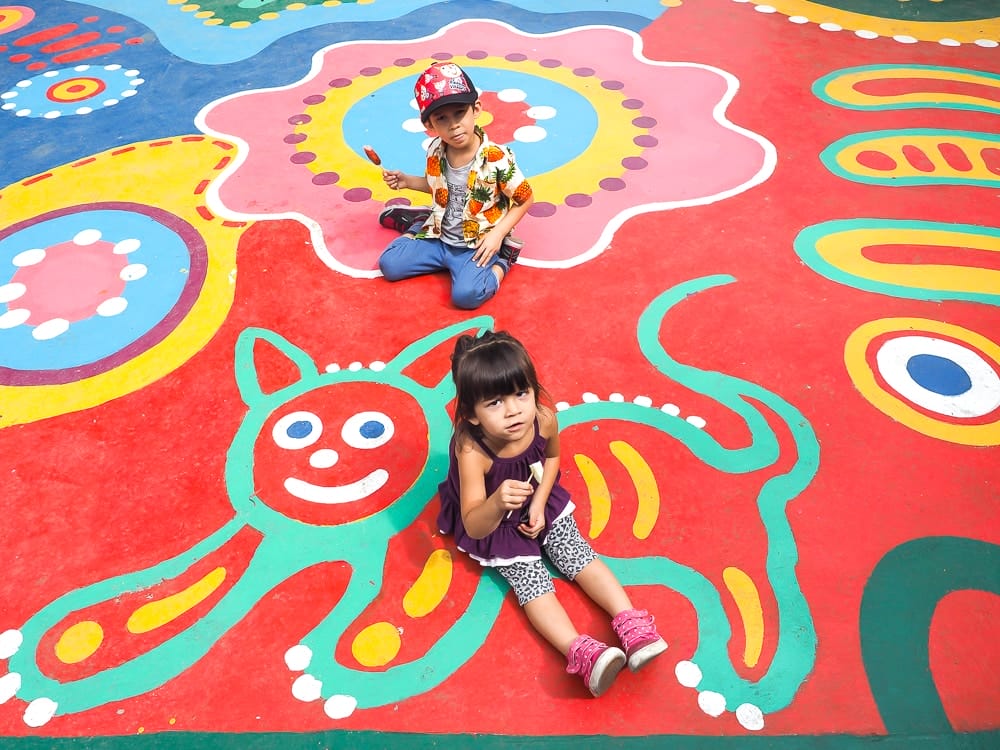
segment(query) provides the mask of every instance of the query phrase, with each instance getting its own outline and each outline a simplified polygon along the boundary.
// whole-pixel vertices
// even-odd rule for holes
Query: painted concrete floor
[[[0,508],[0,747],[467,748],[713,748],[998,747],[1000,740],[1000,203],[1000,5],[976,0],[689,0],[237,1],[26,0],[0,6]],[[572,492],[581,529],[671,645],[665,655],[594,700],[531,628],[498,578],[474,566],[434,524],[451,431],[449,353],[457,335],[495,326],[525,342],[560,412],[563,484]],[[386,201],[420,203],[421,194],[389,192],[362,147],[372,143],[386,166],[419,173],[425,137],[411,102],[414,77],[433,59],[461,62],[479,87],[490,137],[512,145],[537,199],[518,229],[526,248],[496,297],[474,312],[455,308],[439,275],[390,284],[377,274],[377,256],[394,235],[375,221]],[[556,586],[578,628],[611,639],[608,620],[568,581]],[[346,485],[351,502],[328,503]]]

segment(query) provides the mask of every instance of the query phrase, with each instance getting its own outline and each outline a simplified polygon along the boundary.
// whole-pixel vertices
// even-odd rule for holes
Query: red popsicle
[[[381,159],[375,150],[369,145],[364,145],[363,148],[366,155],[371,162],[377,166],[381,166]]]

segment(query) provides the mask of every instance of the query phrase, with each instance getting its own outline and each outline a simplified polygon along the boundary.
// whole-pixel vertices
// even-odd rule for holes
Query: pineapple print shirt
[[[517,165],[513,151],[509,147],[491,143],[485,132],[477,126],[476,133],[481,137],[481,146],[470,164],[467,193],[462,214],[462,232],[466,245],[472,247],[484,233],[490,230],[512,205],[521,205],[532,193],[531,186]],[[442,223],[448,203],[449,193],[446,174],[445,145],[440,138],[434,138],[427,149],[426,175],[433,199],[431,214],[415,237],[422,238],[441,238]]]

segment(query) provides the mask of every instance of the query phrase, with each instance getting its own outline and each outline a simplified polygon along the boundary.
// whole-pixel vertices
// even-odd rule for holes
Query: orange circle
[[[98,95],[106,89],[106,84],[98,78],[86,77],[76,77],[53,84],[46,93],[47,97],[50,101],[62,103],[72,103],[86,100]]]

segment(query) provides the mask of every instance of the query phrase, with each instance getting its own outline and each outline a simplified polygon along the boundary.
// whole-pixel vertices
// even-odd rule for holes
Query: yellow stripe
[[[582,454],[576,454],[574,458],[577,466],[587,486],[591,504],[591,524],[588,537],[595,539],[604,531],[610,518],[611,504],[611,498],[609,489],[601,471],[593,460]]]
[[[226,575],[226,568],[218,567],[186,589],[163,599],[139,607],[128,619],[127,628],[130,633],[137,634],[148,632],[168,623],[185,613],[211,595],[224,582]]]
[[[403,598],[403,608],[407,615],[415,618],[425,616],[431,612],[439,605],[446,595],[452,579],[453,566],[450,552],[445,549],[437,549],[429,556],[419,577]]]
[[[611,451],[628,471],[636,490],[638,501],[636,516],[633,526],[633,534],[638,539],[644,539],[649,536],[658,518],[660,510],[660,497],[655,477],[649,465],[631,445],[622,441],[615,441],[610,444]]]
[[[744,662],[746,666],[753,667],[758,663],[762,649],[764,629],[763,616],[759,595],[756,586],[750,577],[740,569],[733,567],[727,567],[723,572],[724,582],[734,599],[741,616],[745,637]]]

